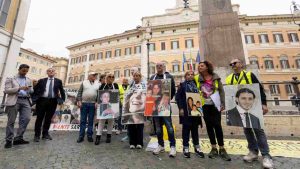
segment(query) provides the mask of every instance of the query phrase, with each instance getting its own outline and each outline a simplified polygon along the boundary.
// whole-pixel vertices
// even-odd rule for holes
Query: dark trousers
[[[182,130],[183,146],[186,148],[190,147],[189,146],[190,134],[190,132],[192,136],[192,140],[195,148],[196,147],[199,146],[199,138],[198,129],[198,125],[184,125],[182,126]]]
[[[205,105],[203,106],[204,120],[206,124],[206,127],[209,138],[212,145],[216,145],[216,138],[217,136],[218,145],[220,146],[224,146],[224,141],[222,128],[221,123],[221,114],[214,105]]]
[[[130,124],[128,125],[129,137],[129,144],[132,145],[136,146],[139,145],[143,146],[143,136],[144,124]]]
[[[120,114],[117,120],[117,123],[118,127],[117,127],[119,131],[122,131],[123,128],[122,123],[122,104],[120,104],[119,110]]]
[[[82,103],[81,110],[80,127],[79,137],[83,138],[85,135],[85,131],[87,123],[88,123],[87,137],[92,137],[93,135],[93,126],[95,111],[95,103]]]
[[[164,147],[163,132],[163,125],[165,124],[168,134],[170,145],[170,147],[175,147],[176,143],[175,139],[174,130],[173,128],[171,116],[169,117],[153,117],[153,119],[155,119],[156,132],[158,141],[158,144],[163,147]]]
[[[51,121],[52,118],[55,112],[57,105],[57,99],[55,98],[47,99],[49,98],[39,98],[36,104],[37,120],[36,118],[35,127],[35,136],[40,137],[41,133],[41,127],[43,123],[43,128],[42,134],[43,136],[48,135],[48,131],[50,127]],[[44,125],[43,122],[44,120]]]

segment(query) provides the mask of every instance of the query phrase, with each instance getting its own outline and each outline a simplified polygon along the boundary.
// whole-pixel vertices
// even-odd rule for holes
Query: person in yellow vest
[[[124,94],[129,87],[128,83],[128,79],[124,78],[122,81],[122,82],[121,86],[119,83],[120,99],[120,115],[118,119],[118,130],[116,131],[116,135],[120,134],[122,131],[122,107],[124,99]]]
[[[266,135],[263,129],[251,128],[244,128],[244,132],[248,143],[248,147],[249,151],[248,155],[244,156],[243,159],[244,161],[251,162],[257,160],[258,160],[258,152],[260,151],[263,157],[263,167],[266,168],[273,168],[273,163],[272,158],[269,153],[269,148]],[[259,83],[260,88],[261,98],[263,112],[265,115],[268,111],[268,110],[266,102],[266,96],[264,92],[263,86],[262,86],[257,78],[252,72],[243,70],[244,66],[241,60],[237,59],[233,59],[230,63],[230,67],[231,66],[234,73],[230,74],[226,79],[226,84],[229,85],[248,84]]]
[[[231,157],[227,153],[224,147],[224,143],[223,132],[221,124],[221,112],[224,108],[225,102],[225,96],[223,86],[221,82],[221,78],[214,72],[213,66],[209,61],[204,61],[199,63],[198,70],[199,74],[194,77],[197,87],[201,94],[203,113],[207,131],[212,148],[209,154],[208,153],[209,158],[215,158],[219,156],[226,161],[231,161]],[[216,145],[216,137],[218,142],[219,148],[219,152]]]

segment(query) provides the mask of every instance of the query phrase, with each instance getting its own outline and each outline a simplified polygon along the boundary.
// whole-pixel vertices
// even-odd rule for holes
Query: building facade
[[[46,77],[46,70],[51,67],[55,67],[54,66],[57,62],[54,60],[47,57],[43,55],[40,55],[29,49],[27,49],[21,48],[20,52],[17,59],[17,64],[14,70],[16,74],[17,72],[17,70],[20,64],[26,64],[30,65],[30,68],[28,73],[27,76],[33,80],[38,80]]]
[[[5,80],[7,76],[12,76],[15,71],[16,66],[16,62],[20,49],[21,44],[24,40],[23,37],[26,23],[30,5],[31,0],[1,0],[0,3],[0,57],[0,90],[3,91],[4,85]],[[0,92],[0,96],[2,97],[4,93]]]
[[[56,71],[56,75],[55,76],[60,79],[62,80],[64,86],[66,81],[67,75],[68,64],[68,60],[67,58],[59,57],[50,57],[48,58],[55,61],[54,65],[53,63],[53,67]]]
[[[94,71],[103,74],[110,72],[114,73],[118,83],[123,78],[129,78],[130,74],[130,68],[136,66],[140,68],[143,75],[147,77],[147,67],[149,62],[150,75],[155,72],[155,63],[163,61],[166,65],[166,70],[175,76],[175,79],[178,83],[183,77],[184,71],[191,68],[195,70],[197,66],[196,59],[199,48],[199,13],[197,0],[191,0],[189,8],[184,8],[183,1],[177,0],[175,8],[167,9],[165,14],[146,17],[143,17],[141,25],[134,29],[128,30],[123,33],[86,41],[76,44],[67,47],[70,52],[66,86],[72,88],[78,88],[81,81],[87,78],[88,71]],[[239,13],[239,5],[233,5],[234,11],[238,12],[239,16],[241,31],[245,53],[245,57],[247,64],[254,64],[258,65],[260,78],[262,82],[268,82],[289,81],[296,76],[300,79],[300,47],[298,26],[293,24],[291,15],[286,14],[280,15],[251,16],[243,15]],[[279,85],[265,85],[265,88],[270,92],[273,99],[287,99],[294,95],[294,89],[289,85],[281,84]],[[149,42],[149,61],[147,54],[147,39],[151,36]],[[149,26],[151,29],[151,35],[146,31]],[[183,64],[183,55],[187,60]]]

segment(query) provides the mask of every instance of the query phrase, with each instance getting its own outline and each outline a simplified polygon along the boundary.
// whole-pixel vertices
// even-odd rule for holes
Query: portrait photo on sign
[[[247,128],[255,128],[259,129],[264,128],[263,114],[261,100],[261,96],[259,86],[259,84],[249,84],[247,85],[229,85],[224,87],[225,92],[225,96],[226,122],[228,126],[235,126]]]
[[[192,93],[186,92],[187,104],[187,111],[188,109],[189,116],[203,116],[203,112],[201,104],[200,94],[198,93]]]
[[[171,80],[169,79],[163,79],[159,80],[152,80],[148,81],[146,96],[146,102],[144,115],[147,116],[170,116],[170,110],[171,104],[170,106],[171,92]]]
[[[146,88],[144,89],[140,89],[130,90],[124,94],[124,99],[122,117],[122,123],[125,124],[141,124],[145,122],[144,112],[145,108],[146,92]]]
[[[97,108],[97,119],[111,119],[119,117],[119,91],[117,90],[100,90],[102,91],[98,91],[98,102],[99,104]]]

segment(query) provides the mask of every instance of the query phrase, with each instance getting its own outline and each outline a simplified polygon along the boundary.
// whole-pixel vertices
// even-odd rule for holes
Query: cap
[[[99,73],[93,72],[89,72],[88,75],[97,75]]]

